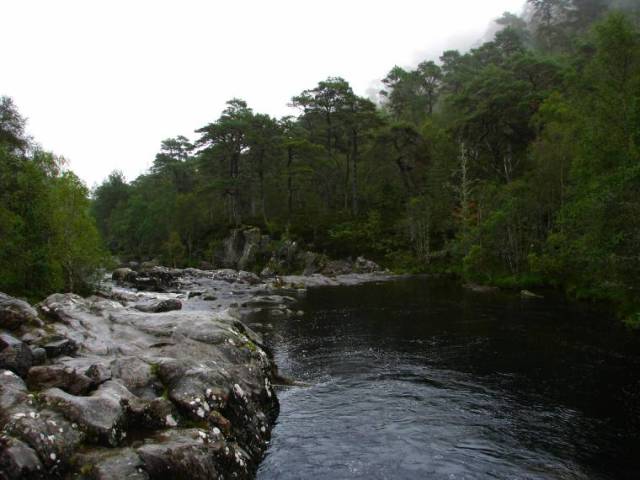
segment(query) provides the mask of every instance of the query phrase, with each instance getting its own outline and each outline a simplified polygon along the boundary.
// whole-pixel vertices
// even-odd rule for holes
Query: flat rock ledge
[[[244,323],[254,312],[265,311],[273,318],[305,313],[293,310],[297,295],[303,295],[307,288],[357,284],[391,279],[388,273],[267,277],[230,269],[215,270],[152,268],[141,273],[121,268],[105,279],[101,295],[83,298],[73,294],[53,294],[35,307],[0,293],[0,480],[31,479],[237,479],[253,478],[268,445],[279,408],[273,384],[281,381],[272,357],[259,334]]]
[[[43,323],[36,321],[33,310],[19,304],[30,323],[22,323],[16,319],[16,303],[4,295],[4,301],[12,307],[7,323],[0,312],[0,327],[3,331],[0,348],[0,479],[191,479],[252,478],[268,443],[271,429],[278,413],[278,403],[271,384],[276,373],[272,359],[262,346],[261,338],[225,309],[217,311],[174,310],[149,313],[107,298],[94,297],[84,298],[71,294],[55,294],[37,306]],[[34,351],[45,353],[36,366]]]

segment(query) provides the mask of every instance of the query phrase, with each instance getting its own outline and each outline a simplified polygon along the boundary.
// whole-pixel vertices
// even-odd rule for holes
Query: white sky
[[[254,110],[279,116],[292,113],[286,106],[291,97],[331,75],[347,78],[357,93],[363,95],[396,64],[411,67],[426,58],[436,59],[445,48],[468,48],[484,35],[490,21],[506,11],[519,13],[525,0],[238,0],[232,1],[176,0],[172,1],[150,0],[0,0],[0,43],[3,47],[0,68],[0,95],[10,95],[28,121],[28,130],[43,147],[69,159],[71,168],[91,186],[118,168],[131,180],[150,166],[162,139],[182,134],[194,139],[194,130],[218,118],[226,100],[236,96],[245,99]]]

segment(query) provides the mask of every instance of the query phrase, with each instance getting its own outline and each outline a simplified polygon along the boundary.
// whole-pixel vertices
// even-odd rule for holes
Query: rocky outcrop
[[[176,285],[176,278],[180,275],[180,271],[164,267],[156,266],[149,266],[145,267],[143,262],[142,267],[139,271],[135,271],[129,268],[120,268],[115,270],[112,274],[112,280],[118,284],[132,287],[142,291],[163,292],[175,289]]]
[[[273,241],[268,235],[262,235],[258,227],[246,227],[232,230],[226,239],[217,255],[216,263],[220,266],[231,269],[259,271],[262,278],[272,278],[279,275],[296,274],[300,273],[305,276],[315,275],[319,273],[331,277],[339,275],[358,273],[372,273],[382,271],[381,267],[374,262],[361,257],[356,259],[332,260],[325,255],[304,249],[298,242],[288,239]]]
[[[155,301],[145,304],[138,304],[133,307],[142,312],[155,313],[169,312],[170,311],[179,310],[182,308],[182,304],[180,300],[176,299],[167,299],[163,300],[159,300]]]
[[[15,331],[36,326],[42,326],[42,323],[38,317],[36,310],[26,302],[9,296],[0,292],[0,329],[4,330]]]
[[[28,345],[7,333],[2,333],[0,336],[0,368],[9,370],[19,375],[23,376],[27,374],[33,363],[33,355],[31,350]]]
[[[252,312],[263,311],[271,318],[304,315],[295,309],[296,297],[307,288],[328,285],[349,285],[391,278],[386,273],[346,273],[330,277],[317,273],[312,275],[260,277],[253,273],[231,269],[207,271],[190,268],[182,270],[140,265],[138,271],[128,268],[113,272],[114,285],[99,296],[84,298],[71,294],[53,294],[35,308],[5,295],[0,296],[0,318],[8,319],[0,329],[0,480],[57,478],[92,479],[168,479],[252,478],[266,447],[279,407],[272,384],[281,380],[259,334],[242,321]],[[282,253],[284,258],[295,249],[290,244]],[[309,261],[319,266],[324,259]],[[158,290],[147,290],[153,284]]]
[[[258,263],[264,261],[264,257],[268,254],[270,241],[269,236],[263,235],[258,227],[246,227],[232,230],[229,236],[224,240],[221,252],[219,252],[217,261],[222,267],[243,270],[251,269]]]
[[[32,328],[23,334],[24,321],[7,323],[21,333],[20,339],[7,332],[0,336],[0,460],[0,479],[78,478],[82,479],[251,478],[265,450],[279,407],[272,385],[276,373],[274,363],[262,345],[262,338],[239,320],[238,310],[227,307],[226,295],[240,290],[233,300],[248,300],[256,295],[255,275],[225,272],[224,279],[214,279],[212,272],[183,272],[182,282],[208,292],[214,289],[225,299],[218,308],[196,296],[188,309],[174,310],[182,301],[157,294],[135,293],[130,301],[96,297],[84,298],[71,294],[53,294],[38,306],[41,316],[27,308]],[[45,352],[45,364],[33,366],[34,350]],[[124,283],[131,281],[133,270],[113,276]],[[6,305],[17,305],[5,295]]]

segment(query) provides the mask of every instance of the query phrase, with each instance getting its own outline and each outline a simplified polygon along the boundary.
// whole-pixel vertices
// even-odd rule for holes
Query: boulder
[[[33,361],[33,365],[41,365],[46,362],[47,356],[45,348],[37,347],[32,349]]]
[[[133,307],[142,312],[153,313],[170,312],[168,311],[180,310],[182,307],[182,302],[177,299],[165,299],[146,304],[138,304]]]
[[[361,256],[356,259],[354,266],[354,270],[358,273],[373,273],[379,271],[381,271],[381,267],[376,263]]]
[[[48,358],[53,358],[64,355],[74,355],[78,349],[78,346],[74,340],[61,336],[57,335],[47,339],[45,343],[41,346],[45,351]]]
[[[132,448],[105,449],[107,448],[85,453],[77,454],[74,458],[73,464],[77,465],[78,473],[82,474],[82,478],[90,478],[94,480],[148,480],[149,476],[144,469],[144,464],[139,456]]]
[[[255,285],[261,283],[261,279],[256,274],[249,272],[241,270],[238,273],[238,281],[240,281],[246,283],[250,285]]]
[[[158,260],[156,259],[151,260],[142,262],[140,266],[141,270],[149,270],[159,266],[160,264]]]
[[[130,268],[118,268],[112,272],[112,279],[115,283],[120,284],[125,284],[123,283],[134,281],[137,276],[136,272]]]
[[[87,368],[84,373],[87,377],[91,379],[96,385],[98,385],[112,378],[112,373],[109,367],[101,363],[94,363]]]
[[[153,398],[162,393],[163,387],[159,382],[154,372],[154,367],[138,357],[132,356],[118,357],[110,364],[110,370],[115,378],[125,386],[130,391],[139,397],[148,398]]]
[[[151,478],[175,479],[204,480],[219,478],[248,478],[247,463],[240,457],[240,462],[234,462],[235,457],[230,448],[218,440],[219,434],[215,435],[201,429],[185,429],[163,433],[157,443],[149,443],[137,449],[137,453],[143,461],[146,470]]]
[[[4,435],[0,435],[0,480],[23,479],[46,479],[44,468],[36,452],[26,444],[15,438]]]
[[[56,387],[61,389],[73,395],[81,395],[85,394],[96,385],[92,379],[82,373],[71,367],[60,365],[45,365],[33,367],[29,370],[26,381],[30,390],[44,390]]]
[[[0,292],[0,328],[6,330],[15,331],[26,326],[43,326],[42,322],[38,317],[37,311],[25,301],[14,298]]]
[[[0,335],[0,369],[5,369],[10,370],[19,375],[24,377],[33,363],[33,356],[30,347],[20,340],[6,333]]]
[[[346,260],[330,260],[325,265],[322,270],[322,274],[329,276],[334,276],[348,274],[353,272],[354,268],[353,264]]]
[[[134,399],[123,399],[122,403],[127,414],[128,422],[128,428],[136,428],[144,431],[155,430],[167,428],[175,428],[178,424],[176,419],[180,418],[172,402],[164,398],[155,398],[151,400]]]
[[[122,400],[134,398],[132,394],[123,386],[119,382],[109,381],[103,384],[93,393],[87,397],[76,396],[69,394],[58,388],[53,388],[42,392],[41,397],[47,405],[63,414],[65,417],[79,425],[87,434],[90,441],[107,446],[117,446],[126,436],[124,430],[125,418]]]
[[[216,254],[216,263],[225,268],[231,268],[241,270],[253,269],[257,264],[262,263],[267,259],[270,253],[269,250],[270,239],[268,235],[263,235],[258,227],[246,227],[232,230],[227,238],[223,241],[222,248]]]
[[[61,472],[67,469],[71,458],[85,438],[84,434],[77,425],[70,422],[60,414],[45,408],[38,410],[34,409],[34,403],[29,401],[12,410],[9,422],[4,426],[3,435],[12,438],[19,439],[37,455],[42,466],[43,478],[59,478]],[[16,479],[24,478],[28,479],[33,478],[28,476],[16,477]]]
[[[7,417],[2,421],[3,417],[5,417],[16,407],[21,405],[26,402],[28,392],[24,381],[13,372],[9,370],[0,370],[0,425],[6,423]]]

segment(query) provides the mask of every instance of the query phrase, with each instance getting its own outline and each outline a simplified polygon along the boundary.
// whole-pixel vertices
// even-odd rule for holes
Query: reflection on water
[[[301,304],[306,317],[268,321],[275,326],[270,340],[282,373],[307,382],[309,386],[280,391],[281,412],[268,453],[257,475],[261,479],[419,478],[468,479],[545,479],[640,478],[640,339],[596,313],[558,299],[524,300],[512,295],[482,295],[465,291],[453,285],[422,279],[410,279],[385,284],[311,290]]]

